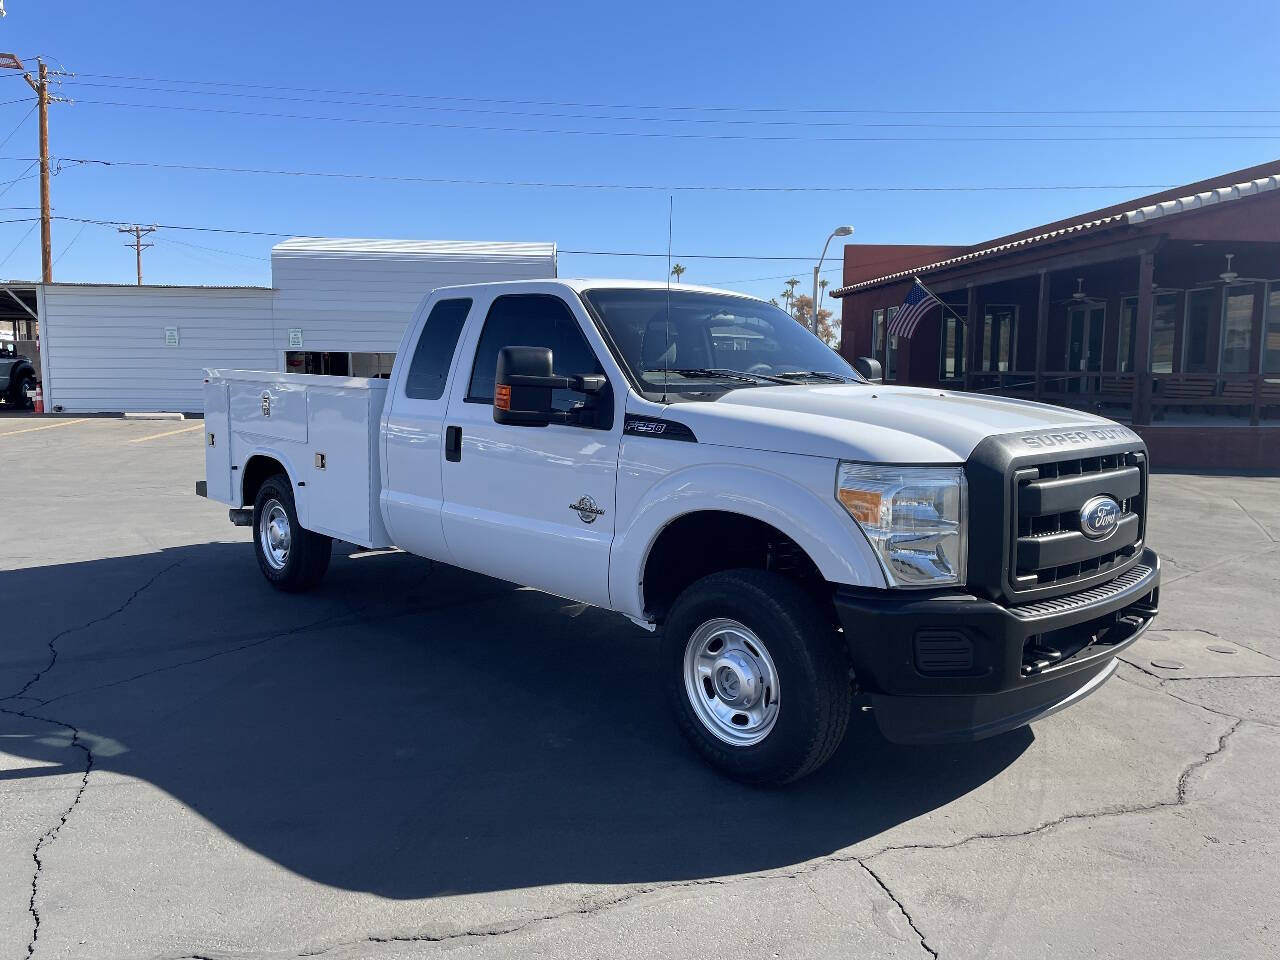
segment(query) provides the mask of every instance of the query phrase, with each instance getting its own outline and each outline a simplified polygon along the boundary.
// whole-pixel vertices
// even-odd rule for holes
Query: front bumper
[[[879,726],[888,739],[906,744],[981,739],[1019,727],[1070,705],[1097,689],[1117,668],[1116,656],[1148,628],[1158,611],[1160,564],[1155,552],[1145,549],[1139,562],[1109,582],[1075,593],[1018,606],[1006,606],[968,594],[952,593],[926,595],[839,587],[834,597],[861,691],[869,694]]]

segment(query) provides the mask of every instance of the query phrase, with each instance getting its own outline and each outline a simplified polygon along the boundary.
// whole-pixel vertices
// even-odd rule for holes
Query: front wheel
[[[801,778],[824,764],[843,741],[851,711],[850,662],[844,642],[823,606],[801,585],[776,573],[745,569],[712,574],[688,587],[674,603],[662,637],[662,658],[668,691],[681,731],[705,759],[735,779],[758,784],[781,784]]]
[[[310,589],[320,582],[329,567],[332,538],[303,529],[298,521],[291,485],[287,475],[278,474],[265,481],[255,497],[253,523],[255,550],[260,568],[265,578],[276,588],[286,592],[302,592]]]

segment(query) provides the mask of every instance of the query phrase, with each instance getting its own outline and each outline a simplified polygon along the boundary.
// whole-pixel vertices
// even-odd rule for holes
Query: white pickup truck
[[[795,780],[822,765],[841,743],[854,702],[869,706],[887,738],[904,743],[980,738],[1015,728],[1069,705],[1099,687],[1117,668],[1116,654],[1145,631],[1158,611],[1159,560],[1145,542],[1149,466],[1142,439],[1123,425],[1073,410],[967,393],[888,386],[862,376],[785,312],[758,299],[702,288],[599,280],[537,280],[449,287],[431,292],[408,325],[388,381],[211,369],[206,379],[206,479],[196,491],[231,506],[231,521],[252,527],[257,560],[267,581],[286,592],[313,588],[326,572],[334,538],[370,548],[387,546],[612,610],[659,634],[655,648],[681,731],[707,760],[736,778],[769,784]]]

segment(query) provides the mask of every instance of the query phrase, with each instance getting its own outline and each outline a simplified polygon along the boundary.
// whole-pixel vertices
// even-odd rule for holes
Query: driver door
[[[619,384],[613,383],[599,397],[611,412],[607,427],[554,424],[538,427],[494,423],[492,408],[497,353],[503,346],[549,346],[556,375],[606,374],[570,306],[558,294],[521,294],[500,295],[491,302],[482,325],[472,322],[462,347],[445,420],[445,456],[443,464],[443,530],[450,554],[459,566],[577,600],[607,607],[609,555],[613,537],[616,472],[623,417],[615,409]],[[566,390],[554,392],[553,406],[563,410],[583,401],[585,395]]]

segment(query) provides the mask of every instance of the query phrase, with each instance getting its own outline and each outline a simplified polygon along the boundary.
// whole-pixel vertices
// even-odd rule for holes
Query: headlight
[[[877,552],[891,587],[932,587],[964,584],[966,577],[967,541],[967,485],[963,467],[880,466],[842,462],[838,467],[836,494],[842,505],[858,523]]]

